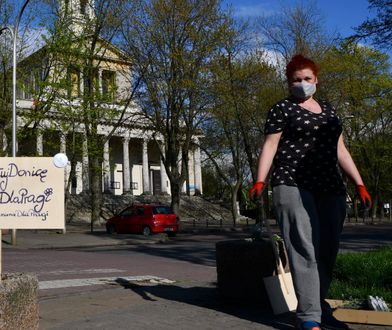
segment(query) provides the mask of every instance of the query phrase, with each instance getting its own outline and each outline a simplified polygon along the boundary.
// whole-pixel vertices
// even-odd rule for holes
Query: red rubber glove
[[[258,198],[260,197],[262,192],[265,185],[265,182],[261,181],[257,181],[249,191],[249,198],[252,199]]]
[[[371,208],[372,204],[372,201],[370,195],[367,190],[365,186],[363,185],[358,185],[357,184],[356,189],[361,200],[365,207]]]

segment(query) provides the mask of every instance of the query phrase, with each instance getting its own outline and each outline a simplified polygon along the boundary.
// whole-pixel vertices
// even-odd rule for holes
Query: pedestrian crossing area
[[[39,290],[56,289],[78,287],[97,285],[114,284],[124,282],[139,282],[154,284],[170,284],[175,283],[175,281],[168,279],[156,276],[148,275],[143,275],[139,276],[120,276],[87,278],[67,279],[51,280],[43,281],[39,281]]]

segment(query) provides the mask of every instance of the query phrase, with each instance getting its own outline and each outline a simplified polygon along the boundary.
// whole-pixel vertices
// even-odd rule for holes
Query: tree
[[[392,85],[388,56],[378,51],[346,40],[340,45],[330,50],[321,64],[322,70],[320,74],[320,97],[328,99],[338,110],[344,124],[346,142],[365,182],[369,188],[374,199],[374,205],[373,212],[376,212],[378,203],[390,197],[390,173],[392,169],[392,161],[391,154],[392,146],[390,137],[392,132],[391,97]],[[350,189],[352,198],[355,192]]]
[[[81,157],[82,141],[86,141],[85,145],[88,165],[86,176],[88,180],[91,205],[91,231],[95,223],[100,220],[102,200],[102,167],[104,143],[108,141],[119,126],[125,123],[129,125],[132,121],[132,115],[129,107],[134,95],[135,88],[131,83],[126,91],[120,91],[108,85],[105,91],[99,84],[97,73],[102,66],[107,64],[107,53],[116,54],[121,61],[124,72],[118,72],[126,78],[131,79],[129,72],[131,62],[127,60],[120,50],[111,45],[111,41],[118,36],[124,13],[122,0],[100,0],[87,2],[85,6],[94,6],[83,8],[90,15],[85,15],[82,21],[75,20],[71,8],[57,4],[49,3],[57,18],[50,29],[46,38],[46,46],[28,59],[41,58],[40,66],[27,73],[32,74],[37,78],[34,92],[37,103],[33,110],[24,112],[25,127],[27,131],[47,130],[49,126],[61,132],[67,132],[72,146],[67,153],[71,155],[71,165],[75,164],[76,159]],[[108,122],[112,128],[103,134],[99,131]],[[71,183],[75,171],[71,171],[68,182]],[[113,98],[118,94],[122,94],[118,99]],[[115,107],[107,106],[115,102]]]
[[[231,206],[234,224],[237,220],[239,215],[237,209],[238,196],[243,184],[247,185],[249,181],[255,182],[257,175],[257,161],[263,140],[264,123],[266,112],[282,94],[281,81],[276,68],[268,64],[264,53],[260,51],[252,51],[241,48],[239,41],[225,44],[219,57],[215,60],[212,70],[212,82],[211,91],[214,102],[211,113],[212,117],[206,128],[206,137],[202,148],[230,189]]]
[[[1,79],[0,96],[0,152],[2,156],[11,154],[11,144],[8,142],[11,141],[12,109],[12,72],[13,50],[13,36],[7,28],[13,29],[19,8],[14,1],[4,0],[0,2],[0,28],[3,29],[1,36],[0,65],[0,75]],[[32,22],[34,19],[32,6],[25,11],[23,22],[19,28],[17,42],[17,52],[16,54],[18,62],[23,57],[26,50],[33,41],[32,36],[28,33],[31,27]]]
[[[260,17],[256,23],[256,28],[261,31],[263,43],[265,47],[274,51],[281,55],[287,63],[294,54],[300,53],[316,60],[320,59],[323,55],[333,43],[333,38],[327,35],[323,29],[324,19],[314,1],[302,2],[291,7],[283,7],[280,13],[272,16],[268,16]]]
[[[121,47],[128,53],[133,62],[133,74],[141,79],[141,85],[138,96],[138,102],[146,119],[149,124],[148,128],[156,132],[153,137],[160,146],[161,156],[171,185],[171,205],[175,213],[179,211],[180,195],[181,188],[186,176],[186,168],[188,161],[188,153],[194,142],[194,137],[200,135],[200,125],[205,118],[210,102],[208,95],[208,81],[209,61],[221,46],[222,28],[225,21],[225,17],[220,8],[220,1],[216,0],[201,1],[193,0],[158,0],[150,1],[141,0],[130,3],[127,20],[123,24],[123,38]]]
[[[374,45],[384,49],[390,49],[392,45],[392,0],[369,0],[369,10],[376,10],[376,18],[369,18],[358,27],[356,29],[356,34],[352,37],[355,39],[371,39]]]

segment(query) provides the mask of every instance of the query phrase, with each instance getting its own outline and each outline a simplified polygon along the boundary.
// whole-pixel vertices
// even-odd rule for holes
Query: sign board
[[[50,157],[2,157],[0,160],[0,229],[64,229],[64,168],[56,167],[54,163],[54,158]]]

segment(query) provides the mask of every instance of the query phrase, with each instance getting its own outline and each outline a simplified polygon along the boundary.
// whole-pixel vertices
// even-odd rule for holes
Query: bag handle
[[[275,261],[277,266],[278,274],[282,275],[283,285],[284,283],[285,289],[287,294],[289,294],[289,287],[287,283],[286,274],[284,270],[278,250],[275,242],[273,238],[272,231],[268,220],[261,215],[260,209],[262,205],[261,201],[259,200],[258,199],[257,203],[259,210],[259,220],[264,223],[267,229],[267,233],[271,243]]]

